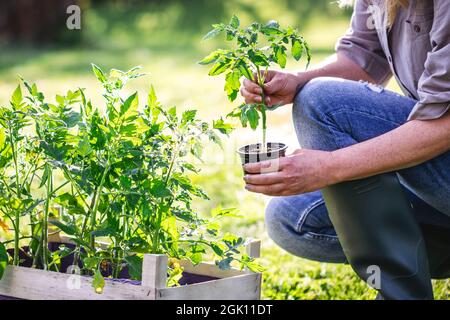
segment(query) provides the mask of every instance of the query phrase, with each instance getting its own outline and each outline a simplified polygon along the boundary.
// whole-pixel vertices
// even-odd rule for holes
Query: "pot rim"
[[[268,152],[262,152],[252,151],[254,152],[245,151],[245,148],[250,146],[257,145],[261,145],[261,143],[250,143],[252,144],[248,144],[241,147],[237,150],[237,153],[241,155],[254,154],[263,154]],[[285,143],[277,142],[267,142],[267,144],[276,144],[280,147],[278,149],[272,150],[271,149],[270,153],[274,153],[283,151],[287,149],[288,147]]]

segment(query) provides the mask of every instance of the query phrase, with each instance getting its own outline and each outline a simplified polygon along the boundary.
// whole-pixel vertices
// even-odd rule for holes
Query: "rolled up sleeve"
[[[341,53],[359,65],[363,69],[379,84],[384,83],[392,76],[391,70],[385,54],[382,47],[375,27],[371,27],[372,16],[369,10],[369,4],[367,0],[357,0],[355,6],[351,21],[351,25],[347,32],[336,44],[336,52]]]
[[[408,117],[408,120],[426,120],[439,118],[445,114],[450,108],[450,0],[435,0],[434,15],[434,20],[430,35],[432,50],[428,53],[425,65],[425,70],[419,80],[418,89],[419,100]]]

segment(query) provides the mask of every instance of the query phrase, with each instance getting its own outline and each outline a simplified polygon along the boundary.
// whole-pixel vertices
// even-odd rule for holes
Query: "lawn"
[[[90,63],[94,62],[106,69],[114,67],[125,69],[141,64],[148,76],[135,82],[132,89],[142,92],[153,83],[162,102],[167,105],[177,105],[182,108],[198,108],[201,116],[211,120],[228,113],[231,107],[222,91],[223,79],[207,77],[207,69],[195,63],[213,48],[215,44],[201,41],[202,34],[208,30],[210,24],[236,13],[246,22],[256,18],[263,20],[278,19],[284,24],[298,25],[313,49],[313,65],[333,54],[334,41],[347,30],[348,14],[343,14],[335,6],[324,13],[317,12],[300,21],[291,0],[276,1],[261,0],[256,3],[245,0],[234,0],[215,6],[201,6],[187,7],[183,1],[175,1],[170,6],[159,2],[137,7],[119,7],[112,5],[91,9],[84,14],[83,44],[75,46],[56,46],[41,48],[18,46],[2,48],[0,55],[0,103],[6,103],[9,95],[17,84],[17,76],[37,82],[41,90],[51,95],[79,86],[86,88],[89,96],[98,96],[96,103],[100,103],[99,86],[90,73]],[[201,164],[203,170],[194,180],[204,187],[212,200],[211,202],[197,202],[196,207],[206,214],[216,206],[238,208],[243,217],[239,220],[227,221],[225,228],[235,233],[262,239],[262,263],[268,268],[264,275],[263,298],[268,299],[374,299],[375,293],[356,277],[348,266],[315,263],[292,256],[280,249],[268,238],[264,225],[264,207],[269,198],[244,192],[241,169],[235,151],[238,145],[259,139],[259,132],[255,133],[247,129],[238,129],[226,140],[223,150],[209,145],[205,145],[205,162]],[[287,142],[291,151],[299,147],[292,125],[290,105],[270,114],[268,136],[271,140]],[[435,282],[436,298],[447,299],[450,286],[448,281]],[[305,65],[288,61],[288,69],[301,70]],[[393,82],[390,87],[396,91],[396,86]]]

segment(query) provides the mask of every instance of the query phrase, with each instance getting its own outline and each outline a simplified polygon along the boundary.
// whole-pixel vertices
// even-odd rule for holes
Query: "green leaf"
[[[135,93],[128,97],[126,101],[121,105],[120,110],[120,115],[123,116],[128,116],[132,114],[136,114],[138,109],[139,101],[137,92],[135,92]]]
[[[247,109],[246,114],[247,117],[251,128],[254,130],[258,127],[260,117],[258,112],[255,107],[251,107]]]
[[[297,60],[297,61],[301,59],[303,52],[303,47],[301,43],[298,39],[294,39],[292,43],[291,53],[295,60]]]
[[[217,37],[223,30],[224,32],[224,25],[222,24],[218,25],[213,25],[213,29],[206,34],[203,38],[203,40],[208,40]]]
[[[266,25],[262,26],[260,32],[267,36],[281,35],[283,33],[280,29],[279,23],[273,20],[271,21],[269,21]]]
[[[278,22],[274,20],[270,20],[265,26],[265,27],[279,29],[280,27],[279,23]]]
[[[226,36],[226,40],[229,41],[235,40],[234,39],[236,35],[236,31],[227,30]]]
[[[166,187],[166,185],[163,181],[159,180],[155,180],[152,184],[152,186],[150,190],[151,194],[157,198],[160,198],[169,197],[172,195],[170,190]]]
[[[62,96],[57,94],[55,98],[56,102],[60,105],[65,105],[65,97]]]
[[[81,117],[80,113],[71,110],[67,112],[66,112],[62,115],[61,120],[63,120],[68,128],[72,128],[76,126],[80,120],[81,118]]]
[[[15,107],[19,107],[21,104],[23,100],[23,97],[21,87],[19,84],[13,93],[11,98],[11,102]]]
[[[126,135],[131,136],[135,134],[137,129],[137,126],[133,123],[131,123],[124,126],[121,126],[120,131],[120,133]]]
[[[239,18],[235,15],[232,16],[234,17],[232,17],[230,22],[230,26],[235,29],[239,28],[240,24],[240,22]]]
[[[245,263],[245,267],[247,267],[250,271],[255,273],[259,273],[263,272],[267,270],[264,266],[262,266],[259,264],[255,262],[251,261]]]
[[[45,165],[44,168],[43,175],[42,175],[40,183],[39,188],[42,188],[48,182],[48,178],[51,173],[50,169],[48,165]]]
[[[137,255],[133,255],[125,257],[125,261],[127,262],[128,270],[128,272],[132,279],[139,280],[141,280],[142,274],[142,269],[143,259]]]
[[[78,144],[78,148],[77,150],[79,154],[83,157],[87,156],[88,155],[93,152],[93,149],[92,149],[88,139],[86,138],[88,137],[83,137],[85,138],[80,139]]]
[[[57,227],[62,231],[68,235],[76,235],[77,233],[77,231],[75,227],[73,226],[67,225],[62,222],[58,220],[51,220],[48,222]]]
[[[269,62],[266,56],[261,52],[256,52],[253,50],[249,50],[248,54],[250,59],[255,65],[260,66],[269,66]]]
[[[215,254],[219,255],[217,256],[222,256],[224,252],[223,249],[220,245],[221,244],[216,243],[212,242],[214,243],[211,243],[211,247]]]
[[[307,55],[307,64],[305,69],[308,69],[309,66],[311,61],[312,56],[311,55],[311,51],[309,46],[307,42],[304,41],[303,44],[305,50]]]
[[[202,65],[207,65],[215,62],[227,51],[220,49],[211,53],[200,61],[198,63]]]
[[[184,124],[185,124],[194,120],[196,116],[197,112],[197,110],[187,110],[183,112],[182,117],[181,123]]]
[[[191,245],[189,249],[190,249],[188,256],[191,262],[195,265],[196,265],[202,262],[203,258],[203,254],[206,252],[205,248],[201,245],[197,244],[195,245]]]
[[[93,71],[98,80],[102,83],[105,83],[107,80],[101,68],[94,64],[91,64],[92,68]]]
[[[199,253],[194,253],[190,255],[190,259],[192,263],[192,264],[197,265],[202,262],[203,258],[203,257],[202,253],[198,252]]]
[[[6,140],[6,137],[4,128],[0,127],[0,148],[1,148],[0,150],[4,148]]]
[[[246,112],[245,113],[243,109],[239,115],[239,118],[241,122],[242,127],[246,128],[249,120],[248,119]]]
[[[91,232],[91,235],[98,237],[104,237],[114,235],[117,233],[114,227],[108,226],[106,227],[101,229],[97,229],[97,230]]]
[[[280,47],[277,47],[275,52],[276,56],[277,63],[278,63],[281,68],[285,68],[286,66],[287,59],[285,51],[285,48],[282,46],[278,46]]]
[[[209,76],[216,76],[221,74],[228,70],[229,66],[230,66],[228,60],[227,62],[220,60],[221,61],[217,61],[210,70],[209,72]]]
[[[227,93],[228,98],[230,101],[234,101],[236,99],[240,89],[241,84],[240,83],[240,77],[241,75],[239,71],[235,70],[235,71],[230,72],[226,75],[225,88],[224,88]]]
[[[208,233],[214,236],[217,236],[219,232],[220,228],[220,226],[216,223],[211,223],[207,225],[206,229]]]
[[[246,61],[240,60],[236,65],[236,66],[239,70],[243,76],[244,76],[248,79],[253,81],[254,77],[253,78],[253,74],[251,70],[245,62]]]
[[[8,263],[8,254],[6,249],[3,243],[0,242],[0,280],[1,280],[4,274],[6,267]]]
[[[227,270],[231,268],[231,267],[230,263],[234,260],[233,259],[232,257],[228,257],[218,262],[218,267],[223,270]]]
[[[242,218],[242,215],[240,215],[237,209],[233,208],[222,209],[220,206],[215,208],[211,211],[211,215],[214,217],[225,217]]]
[[[101,262],[102,258],[96,257],[85,257],[83,260],[83,267],[87,269],[92,269],[97,268],[99,263]]]
[[[227,123],[221,118],[217,120],[213,120],[213,128],[220,131],[223,134],[229,134],[233,131],[233,127],[231,124]]]
[[[144,111],[148,113],[147,114],[151,119],[152,123],[155,124],[158,120],[159,116],[161,112],[160,108],[160,104],[159,104],[154,86],[152,85],[150,88],[148,95],[147,101],[148,109]]]
[[[102,294],[105,285],[105,281],[100,271],[100,270],[97,269],[94,275],[93,279],[92,286],[97,294]]]
[[[62,194],[55,198],[55,202],[59,204],[67,209],[69,214],[85,214],[85,210],[76,197],[71,194],[67,192],[63,194]]]
[[[179,236],[176,218],[175,219],[174,215],[163,220],[161,224],[161,228],[175,241],[178,240]]]
[[[158,102],[156,92],[154,87],[153,84],[150,88],[148,95],[147,104],[152,107],[156,107],[158,104]]]

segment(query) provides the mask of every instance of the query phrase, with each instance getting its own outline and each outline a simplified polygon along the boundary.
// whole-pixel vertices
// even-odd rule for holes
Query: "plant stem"
[[[92,231],[95,227],[96,223],[96,213],[98,209],[99,201],[99,200],[101,196],[104,183],[105,183],[106,177],[109,171],[110,167],[110,163],[109,153],[108,156],[106,164],[105,169],[101,178],[101,180],[98,188],[98,192],[95,199],[94,205],[90,214],[90,219],[91,227]],[[90,244],[92,248],[95,248],[95,236],[91,234],[90,237]]]
[[[264,75],[261,75],[261,72],[259,66],[256,66],[257,72],[257,82],[262,91],[261,92],[261,100],[262,102],[260,106],[260,110],[262,117],[262,152],[266,151],[267,147],[266,137],[267,125],[267,116],[266,111],[267,107],[265,101],[264,85],[265,79],[267,73],[267,69],[265,70]]]
[[[263,136],[262,140],[263,150],[261,151],[266,151],[267,149],[266,133],[267,131],[267,121],[266,108],[265,104],[261,106],[262,122],[262,132]]]
[[[46,163],[46,170],[48,170],[47,184],[46,193],[46,200],[43,220],[42,231],[42,255],[43,269],[47,271],[48,265],[48,222],[50,205],[52,193],[53,186],[52,177],[52,170],[50,165]]]
[[[20,213],[19,209],[15,209],[15,215],[14,232],[15,234],[13,264],[17,266],[19,263],[19,249],[20,227]],[[9,132],[10,136],[11,148],[14,162],[15,170],[16,189],[18,201],[20,202],[21,196],[19,181],[19,173],[17,155],[16,144],[12,132],[11,126]]]
[[[153,238],[152,253],[154,254],[158,253],[160,237],[160,231],[162,219],[162,214],[161,210],[162,200],[161,200],[157,210],[157,218],[156,231],[154,239]],[[170,166],[165,179],[164,182],[165,187],[167,187],[170,178],[177,158],[182,145],[182,141],[179,141],[171,160]]]
[[[32,264],[32,268],[37,268],[37,264],[40,253],[42,246],[42,234],[41,237],[39,239],[38,247],[34,255],[33,261]]]

